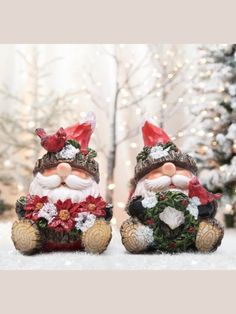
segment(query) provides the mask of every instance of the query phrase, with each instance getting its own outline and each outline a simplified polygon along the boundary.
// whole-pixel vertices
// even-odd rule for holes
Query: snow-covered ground
[[[24,256],[15,250],[11,240],[11,223],[0,223],[0,269],[5,270],[9,269],[13,270],[29,270],[33,269],[38,270],[65,270],[69,269],[88,270],[109,270],[113,269],[130,270],[153,270],[172,269],[176,270],[197,269],[236,269],[236,230],[226,230],[224,239],[220,248],[215,253],[209,254],[191,254],[189,253],[173,255],[164,254],[158,255],[134,255],[127,253],[121,243],[119,233],[115,228],[113,232],[113,238],[106,252],[101,255],[93,255],[82,252],[71,252],[67,253],[63,252],[50,253],[40,254],[32,256]]]

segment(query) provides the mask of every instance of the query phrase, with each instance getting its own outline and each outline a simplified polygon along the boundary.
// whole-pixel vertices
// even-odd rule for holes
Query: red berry
[[[160,193],[159,197],[159,201],[160,199],[161,201],[165,199],[165,195],[161,193]]]
[[[186,199],[185,199],[181,201],[181,203],[183,206],[187,206],[189,203],[190,202]]]
[[[176,243],[175,242],[171,242],[170,244],[169,242],[169,247],[172,248],[176,248]]]
[[[194,233],[195,232],[195,228],[193,227],[191,227],[188,229],[188,233]]]
[[[147,224],[151,225],[154,224],[154,220],[151,218],[147,220]]]

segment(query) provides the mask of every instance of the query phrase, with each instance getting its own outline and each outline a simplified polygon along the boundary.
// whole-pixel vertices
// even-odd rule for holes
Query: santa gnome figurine
[[[193,158],[189,155],[181,152],[162,129],[146,120],[142,128],[144,144],[144,148],[137,156],[137,162],[134,177],[131,181],[131,193],[126,208],[127,212],[131,217],[122,224],[121,229],[122,243],[129,252],[134,253],[141,253],[149,251],[166,252],[171,253],[192,251],[211,252],[215,250],[220,245],[224,234],[223,229],[219,222],[214,218],[216,213],[217,205],[216,200],[222,195],[209,193],[200,183],[197,177],[197,167]]]
[[[112,206],[106,203],[99,194],[99,169],[98,164],[95,160],[96,152],[88,147],[89,141],[95,126],[95,117],[93,113],[89,113],[84,121],[67,128],[60,128],[54,135],[47,135],[43,129],[37,129],[36,134],[40,137],[42,146],[47,152],[43,157],[38,160],[33,171],[34,176],[29,188],[29,194],[16,201],[16,211],[19,219],[14,222],[12,229],[12,239],[17,250],[24,254],[31,254],[42,251],[67,250],[83,250],[90,253],[102,253],[107,247],[111,239],[111,228],[109,222],[112,216]]]

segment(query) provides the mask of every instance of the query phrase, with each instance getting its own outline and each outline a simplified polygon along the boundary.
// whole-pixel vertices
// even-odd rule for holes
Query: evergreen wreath
[[[153,229],[153,233],[154,241],[152,247],[157,250],[164,252],[174,253],[186,251],[195,250],[195,242],[198,229],[199,225],[199,219],[197,219],[191,214],[187,208],[189,204],[189,200],[188,196],[183,193],[176,191],[166,191],[168,192],[157,193],[155,194],[157,201],[156,205],[154,207],[146,209],[144,223]],[[185,221],[182,225],[173,230],[166,224],[162,222],[159,216],[168,206],[180,211],[183,212]]]

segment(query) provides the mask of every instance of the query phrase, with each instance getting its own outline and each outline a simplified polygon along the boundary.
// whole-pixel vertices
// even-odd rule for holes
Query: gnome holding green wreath
[[[213,194],[207,191],[200,183],[197,177],[197,167],[193,158],[189,155],[181,152],[162,129],[156,126],[147,120],[143,126],[142,130],[144,142],[144,148],[137,156],[137,161],[134,178],[131,181],[132,186],[130,196],[126,208],[127,212],[131,217],[122,224],[121,229],[122,243],[129,252],[134,253],[141,253],[149,251],[166,252],[172,253],[192,251],[209,252],[215,251],[220,244],[224,234],[222,226],[215,218],[217,207],[216,199],[221,196],[218,194]]]
[[[17,250],[24,254],[32,254],[41,251],[68,250],[82,250],[92,253],[102,253],[107,247],[111,239],[111,228],[109,222],[112,216],[112,207],[104,201],[99,192],[99,169],[98,164],[95,159],[96,155],[95,151],[88,147],[89,141],[95,126],[95,117],[93,113],[89,113],[84,121],[65,129],[61,127],[54,135],[47,135],[43,129],[37,129],[36,134],[40,137],[42,147],[47,151],[45,155],[37,161],[33,172],[34,176],[30,185],[29,194],[20,198],[16,204],[16,211],[19,219],[13,224],[12,231],[12,239]]]

